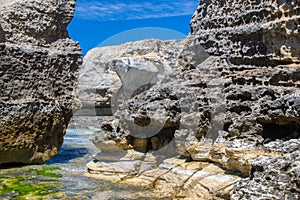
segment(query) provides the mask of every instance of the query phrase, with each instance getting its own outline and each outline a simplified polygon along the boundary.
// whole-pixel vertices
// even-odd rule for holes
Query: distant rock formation
[[[110,115],[115,112],[120,104],[143,91],[148,89],[162,79],[167,75],[172,73],[175,69],[177,60],[184,43],[183,41],[162,41],[154,39],[147,40],[132,42],[117,46],[99,47],[93,49],[88,52],[84,59],[84,63],[80,71],[79,84],[79,89],[80,99],[83,106],[80,112],[82,114],[92,114],[95,109],[97,115]]]
[[[42,163],[48,160],[59,152],[68,123],[72,115],[72,108],[75,104],[75,85],[78,74],[79,66],[82,62],[80,45],[69,39],[66,27],[72,18],[75,5],[75,0],[58,1],[50,0],[30,0],[26,1],[18,0],[0,0],[0,7],[0,125],[0,164],[13,163],[22,163],[26,164],[35,163]]]
[[[177,62],[177,68],[171,76],[148,90],[123,103],[115,114],[113,120],[102,124],[102,130],[91,139],[102,151],[88,166],[91,176],[116,181],[122,180],[122,184],[126,184],[145,187],[170,198],[209,199],[300,199],[299,183],[300,167],[298,152],[300,136],[300,34],[299,30],[300,16],[300,3],[296,0],[284,1],[264,0],[260,1],[224,0],[202,0],[191,22],[192,32],[188,37]],[[107,155],[117,155],[107,164]],[[143,152],[144,156],[138,156],[136,151]],[[166,159],[177,155],[177,159]],[[122,167],[126,161],[127,169]]]

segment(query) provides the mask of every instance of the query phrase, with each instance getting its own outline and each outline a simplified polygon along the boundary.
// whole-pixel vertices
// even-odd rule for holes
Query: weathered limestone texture
[[[0,6],[0,126],[0,164],[11,163],[42,163],[48,160],[59,152],[68,123],[72,115],[72,109],[75,104],[75,85],[82,56],[79,44],[69,39],[66,27],[72,18],[75,5],[75,0],[60,1],[50,0],[20,0],[10,1],[2,0]]]
[[[191,33],[186,40],[178,60],[175,72],[158,84],[122,104],[114,115],[114,119],[102,124],[102,130],[90,138],[102,152],[88,166],[90,175],[103,179],[107,178],[113,180],[118,177],[125,183],[131,183],[138,186],[144,183],[158,193],[168,194],[169,198],[195,199],[300,199],[299,179],[300,175],[298,152],[300,136],[300,36],[299,28],[300,18],[300,2],[296,0],[262,0],[258,1],[222,0],[202,0],[191,22]],[[133,155],[130,169],[122,170],[120,160],[124,159],[128,160],[128,153],[134,150],[146,154],[140,159]],[[166,167],[167,157],[179,158],[172,167]],[[143,169],[145,160],[150,155],[152,164]],[[108,162],[106,158],[110,152],[118,156]],[[188,171],[194,162],[200,166]],[[104,169],[119,169],[106,174]],[[207,162],[213,165],[206,169]],[[210,169],[215,169],[210,174],[206,171]],[[150,169],[156,165],[155,173]]]
[[[141,41],[131,42],[117,46],[100,47],[90,50],[84,58],[84,63],[80,71],[79,84],[80,99],[87,115],[87,109],[97,109],[97,115],[106,115],[114,113],[119,105],[125,101],[149,88],[167,75],[172,73],[175,69],[177,60],[184,43],[183,41],[162,41],[153,39]]]
[[[299,195],[300,171],[300,140],[293,139],[288,141],[283,142],[279,141],[269,143],[266,148],[274,149],[274,150],[283,152],[283,157],[260,157],[253,162],[250,177],[246,179],[239,182],[236,186],[233,194],[231,198],[235,200],[258,199],[291,199],[295,200],[299,199]]]
[[[230,59],[230,61],[236,64],[246,63],[256,65],[274,65],[300,62],[299,57],[299,1],[295,0],[253,0],[255,1],[232,0],[226,1],[224,0],[218,1],[202,1],[191,21],[191,27],[193,35],[198,42],[213,55],[219,56]]]

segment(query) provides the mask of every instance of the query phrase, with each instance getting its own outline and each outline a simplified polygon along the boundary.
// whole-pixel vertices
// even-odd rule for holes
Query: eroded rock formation
[[[119,104],[148,89],[166,76],[174,71],[176,67],[176,63],[180,52],[183,46],[183,41],[163,41],[151,39],[142,41],[132,42],[117,46],[102,47],[94,48],[88,52],[84,59],[84,63],[80,71],[79,84],[80,99],[83,105],[81,112],[87,114],[96,108],[96,115],[108,115],[114,113],[117,109]]]
[[[74,105],[74,89],[79,67],[82,61],[81,56],[81,51],[79,44],[69,39],[66,27],[72,18],[75,5],[75,0],[60,1],[46,0],[32,0],[24,1],[18,0],[10,1],[2,0],[0,6],[0,118],[0,164],[11,163],[42,163],[48,160],[59,152],[68,123],[72,115],[72,108]]]
[[[91,139],[102,151],[88,166],[90,172],[94,177],[123,180],[123,184],[143,185],[144,183],[158,193],[165,193],[170,198],[205,199],[267,199],[296,199],[300,198],[297,148],[300,136],[300,60],[299,41],[300,5],[298,0],[284,1],[265,0],[261,1],[217,0],[202,0],[190,24],[192,31],[188,37],[179,57],[176,70],[170,77],[146,91],[123,103],[115,114],[113,120],[102,124],[102,130]],[[129,160],[133,161],[130,169],[123,169],[118,159]],[[142,157],[128,156],[133,149],[146,154]],[[152,165],[142,163],[147,162],[150,154],[155,158],[150,161],[157,166],[154,170]],[[117,159],[107,162],[109,152],[116,155]],[[181,159],[170,162],[166,158],[176,156]],[[212,163],[210,174],[204,167]],[[216,181],[215,174],[220,174],[219,179],[225,181]],[[227,172],[230,177],[222,176]],[[108,173],[104,173],[105,169],[110,169]],[[199,167],[193,168],[194,164]],[[211,177],[210,181],[205,179]]]
[[[249,178],[243,180],[238,182],[235,187],[232,199],[242,200],[251,199],[289,199],[299,199],[300,163],[299,164],[300,158],[299,157],[300,143],[299,139],[292,139],[292,140],[281,142],[283,141],[279,141],[271,142],[265,146],[265,148],[274,151],[278,151],[282,153],[282,157],[260,157],[252,162],[252,167]]]
[[[273,0],[250,1],[234,0],[227,1],[222,0],[220,1],[203,1],[197,10],[191,22],[191,28],[196,40],[212,55],[220,56],[224,58],[229,58],[232,63],[240,65],[242,63],[257,65],[273,65],[293,63],[295,62],[299,63],[299,17],[299,1]]]

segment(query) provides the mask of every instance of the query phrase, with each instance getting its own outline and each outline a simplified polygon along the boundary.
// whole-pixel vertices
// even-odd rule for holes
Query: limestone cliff
[[[111,122],[103,123],[102,130],[91,139],[102,151],[88,166],[90,174],[96,177],[118,180],[124,180],[123,184],[139,185],[165,195],[170,198],[207,199],[299,199],[299,159],[297,155],[300,137],[300,58],[299,41],[300,5],[298,0],[284,1],[264,0],[260,1],[218,0],[202,0],[194,15],[191,24],[191,33],[188,37],[179,57],[176,70],[169,78],[122,104]],[[107,155],[116,155],[107,163]],[[178,159],[166,159],[175,155]],[[125,162],[128,167],[122,169]]]
[[[81,51],[79,44],[69,39],[66,27],[72,18],[75,5],[75,0],[60,1],[48,0],[30,0],[26,1],[18,0],[11,1],[3,0],[0,3],[0,119],[0,164],[11,163],[42,163],[48,160],[59,152],[68,123],[72,115],[72,110],[75,88],[76,79],[78,75],[78,70],[81,63]]]

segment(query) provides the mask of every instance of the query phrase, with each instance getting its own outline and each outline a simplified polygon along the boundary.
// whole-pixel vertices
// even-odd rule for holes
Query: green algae
[[[102,188],[102,191],[108,191],[112,190],[112,187],[111,186],[107,186],[107,187]]]
[[[116,186],[120,186],[120,185],[128,180],[132,179],[132,177],[127,177],[123,178],[113,184]]]
[[[52,178],[61,178],[62,176],[63,175],[51,172],[52,171],[62,170],[58,167],[52,166],[45,166],[47,167],[43,167],[42,169],[32,169],[27,172],[33,173],[37,173],[35,174],[39,175]]]
[[[56,166],[46,166],[42,168],[42,169],[46,171],[50,171],[61,170],[61,168]]]
[[[50,196],[56,195],[59,193],[53,190],[59,187],[55,185],[48,183],[27,183],[26,181],[26,177],[22,176],[18,177],[0,177],[0,196],[4,197],[7,195],[16,197],[14,198],[19,200],[28,199],[44,199]]]
[[[14,177],[0,177],[0,199],[7,197],[12,197],[17,200],[30,199],[45,199],[51,196],[59,196],[61,192],[58,192],[58,188],[60,188],[60,184],[55,180],[60,177],[61,179],[62,175],[54,172],[55,171],[62,170],[58,167],[52,166],[44,166],[46,167],[30,169],[25,172],[27,173]],[[52,178],[50,179],[38,182],[36,180],[36,175],[43,177]]]

